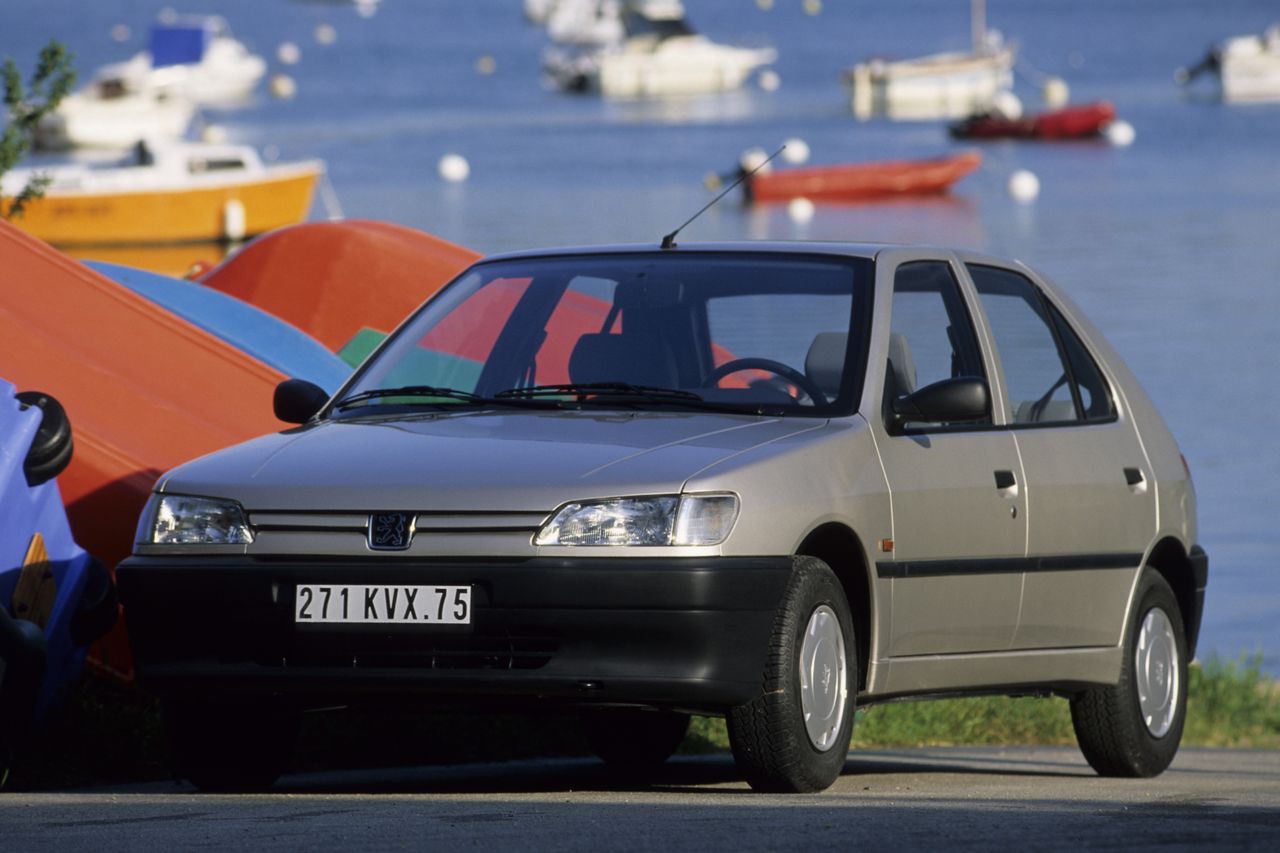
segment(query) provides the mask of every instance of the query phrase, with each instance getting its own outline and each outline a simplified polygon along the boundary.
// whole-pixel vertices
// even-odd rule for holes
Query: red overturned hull
[[[845,203],[917,195],[931,195],[945,193],[956,182],[978,168],[982,160],[979,152],[965,152],[941,158],[846,164],[790,169],[758,174],[747,180],[749,199],[758,202],[777,202],[803,197],[814,202]]]
[[[20,388],[49,392],[63,404],[72,424],[75,455],[58,480],[75,540],[111,568],[131,552],[138,517],[157,478],[163,471],[195,457],[286,426],[272,415],[272,393],[282,374],[10,225],[0,220],[0,341],[0,373]],[[100,669],[123,679],[131,677],[132,665],[122,624],[90,650],[90,660]]]
[[[439,288],[480,257],[478,253],[413,229],[377,221],[351,221],[334,223],[308,223],[275,231],[251,242],[244,249],[200,278],[202,283],[243,300],[307,332],[331,350],[338,351],[364,327],[388,332]]]
[[[953,137],[967,139],[1034,139],[1047,141],[1085,139],[1099,136],[1115,118],[1115,108],[1108,102],[1095,102],[1017,119],[1009,119],[996,116],[977,116],[952,125],[949,130]]]

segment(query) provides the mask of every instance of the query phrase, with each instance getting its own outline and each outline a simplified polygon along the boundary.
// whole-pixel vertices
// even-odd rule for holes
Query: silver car
[[[639,771],[668,759],[683,738],[690,714],[724,715],[739,771],[757,790],[821,791],[843,770],[857,706],[906,698],[998,693],[1068,696],[1081,751],[1101,775],[1154,776],[1173,760],[1186,716],[1187,669],[1201,620],[1208,559],[1197,543],[1194,486],[1174,438],[1119,357],[1061,291],[1022,264],[946,249],[835,244],[755,243],[540,251],[487,258],[468,269],[404,322],[333,397],[296,379],[277,389],[276,415],[300,426],[195,460],[162,477],[138,527],[135,553],[118,572],[140,682],[161,696],[179,771],[206,790],[268,786],[285,767],[300,711],[342,705],[580,712],[595,751],[613,766]]]

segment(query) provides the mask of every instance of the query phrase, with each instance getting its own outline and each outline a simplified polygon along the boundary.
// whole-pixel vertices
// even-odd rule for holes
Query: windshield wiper
[[[621,382],[597,382],[538,385],[527,387],[506,389],[495,394],[496,399],[534,398],[571,395],[577,397],[579,402],[586,401],[588,397],[626,397],[641,398],[657,401],[672,401],[703,402],[703,398],[698,394],[683,390],[633,384]]]
[[[521,388],[513,388],[498,392],[494,395],[497,400],[528,400],[572,396],[576,404],[611,405],[634,405],[647,402],[662,405],[674,405],[711,411],[741,414],[745,409],[741,406],[708,401],[696,393],[684,390],[619,382],[598,382],[539,385]]]
[[[481,405],[528,405],[535,402],[531,400],[507,399],[496,399],[469,392],[451,388],[425,385],[407,385],[391,388],[373,389],[357,393],[338,401],[334,406],[335,410],[348,408],[370,400],[391,397],[435,397]],[[424,405],[446,405],[438,402]]]

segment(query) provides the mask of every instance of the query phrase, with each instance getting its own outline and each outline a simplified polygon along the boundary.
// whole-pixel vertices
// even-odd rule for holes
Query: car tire
[[[1086,690],[1070,699],[1071,715],[1080,750],[1098,775],[1113,777],[1153,777],[1168,768],[1180,744],[1186,713],[1187,685],[1187,657],[1184,627],[1178,603],[1166,580],[1155,571],[1146,570],[1140,581],[1124,642],[1121,674],[1118,684]]]
[[[761,693],[754,700],[730,710],[727,716],[730,743],[737,766],[753,789],[771,792],[816,792],[831,786],[844,767],[854,720],[857,678],[856,640],[849,608],[841,585],[827,564],[813,557],[797,557],[782,601],[777,610],[764,669]]]
[[[54,397],[39,391],[27,391],[16,394],[15,398],[24,405],[41,409],[42,419],[24,459],[24,472],[28,485],[33,488],[53,479],[66,468],[72,457],[73,445],[70,421],[63,407]]]
[[[268,790],[288,765],[300,726],[300,714],[264,703],[244,702],[238,703],[198,702],[194,700],[166,701],[162,706],[165,726],[175,772],[205,792],[247,792]]]
[[[610,709],[588,713],[583,718],[585,732],[590,749],[613,770],[629,774],[643,773],[657,769],[673,755],[683,741],[689,728],[690,718],[688,714],[635,709]]]

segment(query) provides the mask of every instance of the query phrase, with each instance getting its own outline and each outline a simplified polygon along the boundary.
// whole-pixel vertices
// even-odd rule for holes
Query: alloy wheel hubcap
[[[811,614],[803,638],[799,659],[800,700],[807,734],[811,744],[819,751],[825,751],[833,746],[842,727],[847,703],[847,673],[845,644],[839,620],[833,610],[827,605],[820,605]]]
[[[1146,615],[1139,631],[1135,653],[1135,679],[1140,709],[1148,732],[1155,737],[1162,737],[1171,729],[1179,708],[1180,677],[1178,663],[1178,651],[1171,623],[1164,611],[1153,607]]]

